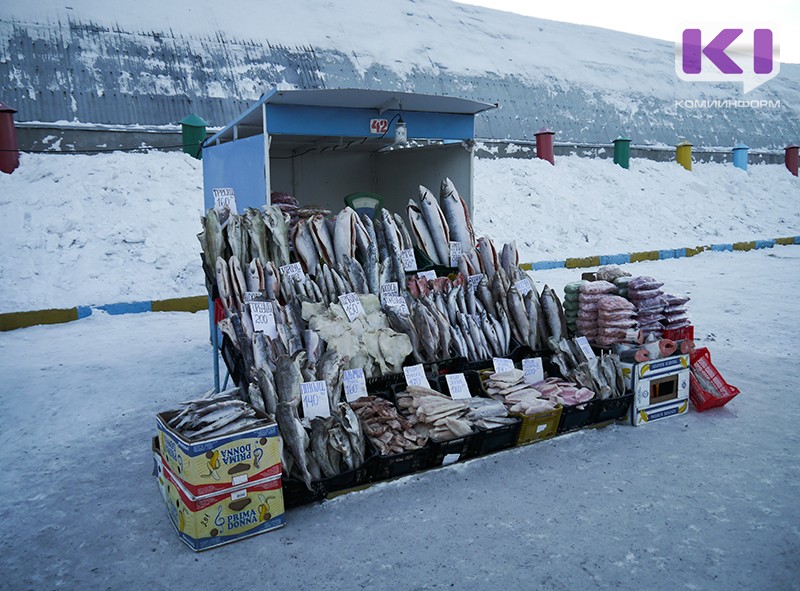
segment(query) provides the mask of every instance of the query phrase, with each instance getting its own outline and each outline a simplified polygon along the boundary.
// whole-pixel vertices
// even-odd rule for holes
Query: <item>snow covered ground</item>
[[[0,313],[200,295],[205,293],[197,240],[202,210],[202,164],[184,154],[155,152],[146,154],[56,155],[23,154],[20,168],[11,175],[0,175]],[[607,160],[561,156],[554,166],[540,160],[475,160],[475,225],[478,235],[489,235],[497,242],[516,240],[523,262],[789,236],[800,234],[800,181],[780,165],[751,166],[748,174],[725,164],[696,164],[690,173],[673,163],[633,159],[630,170],[623,170]]]
[[[795,292],[800,271],[800,248],[790,246],[744,253],[707,253],[688,259],[627,265],[633,274],[651,274],[665,281],[669,290],[688,293],[699,340],[711,348],[714,363],[743,393],[723,409],[671,418],[637,428],[624,425],[585,431],[383,484],[321,504],[290,511],[284,529],[196,555],[180,542],[169,521],[151,471],[149,439],[155,430],[154,414],[207,389],[211,382],[206,314],[161,313],[121,316],[99,315],[64,325],[34,327],[0,334],[0,372],[4,376],[0,436],[6,462],[0,482],[0,519],[7,530],[0,543],[0,589],[86,589],[309,588],[322,582],[329,588],[412,589],[434,588],[577,589],[800,589],[800,474],[797,385],[800,380],[794,320],[800,312]],[[536,271],[535,280],[559,288],[580,275],[580,270]]]

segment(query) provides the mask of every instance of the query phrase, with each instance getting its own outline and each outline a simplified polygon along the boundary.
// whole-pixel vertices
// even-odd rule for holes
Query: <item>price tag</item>
[[[226,208],[233,214],[238,214],[237,206],[235,196],[234,188],[213,188],[212,192],[214,199],[214,209],[218,210],[222,210]]]
[[[382,135],[387,133],[389,123],[387,119],[370,119],[370,134]]]
[[[387,309],[394,309],[399,314],[411,315],[405,300],[402,296],[387,295],[384,299],[384,307]]]
[[[523,381],[528,384],[534,384],[545,380],[543,367],[541,358],[527,358],[522,360],[522,366],[524,374]]]
[[[399,290],[397,282],[389,282],[380,285],[380,292],[381,300],[383,300],[385,296],[395,296],[399,295]]]
[[[235,501],[246,497],[247,495],[247,489],[243,489],[233,492],[231,495],[231,500]]]
[[[353,322],[357,317],[365,315],[365,311],[361,302],[357,294],[352,292],[339,296],[339,303],[342,305],[349,320]]]
[[[271,338],[278,338],[278,332],[272,302],[260,301],[251,301],[249,304],[251,317],[253,324],[254,330],[263,332]]]
[[[479,285],[481,280],[484,276],[483,274],[478,274],[474,275],[470,275],[468,278],[468,286],[474,293]]]
[[[347,402],[352,402],[360,398],[368,395],[363,368],[352,369],[344,370],[343,375],[344,391]]]
[[[452,464],[458,461],[460,457],[460,454],[446,454],[443,459],[442,464],[442,466],[444,466]]]
[[[451,398],[456,399],[468,399],[472,397],[467,384],[465,377],[463,373],[457,373],[453,374],[449,374],[445,375]]]
[[[299,263],[291,263],[291,264],[280,266],[280,273],[287,279],[291,278],[298,277],[302,279],[304,274],[302,267]]]
[[[581,350],[588,359],[592,359],[596,356],[589,343],[585,336],[582,336],[575,339],[575,341],[578,345]]]
[[[249,303],[255,301],[266,301],[266,297],[265,292],[252,292],[248,291],[244,293],[244,302]]]
[[[319,416],[325,418],[331,416],[328,397],[326,381],[318,381],[301,383],[301,399],[305,418],[312,419]]]
[[[403,267],[405,271],[409,272],[417,270],[417,266],[413,248],[411,249],[400,250],[400,256]]]
[[[460,242],[454,241],[449,241],[450,251],[450,267],[457,267],[460,258],[462,254],[462,246]]]
[[[427,270],[429,271],[420,271],[417,273],[418,277],[424,278],[425,279],[431,281],[435,280],[437,277],[435,271],[431,270]]]
[[[532,287],[531,283],[529,279],[521,279],[523,280],[516,281],[515,285],[521,296],[524,297],[528,293],[532,291]]]
[[[500,358],[492,357],[493,365],[495,373],[501,373],[515,369],[514,364],[512,360],[507,358]]]
[[[403,368],[407,386],[422,386],[430,389],[430,386],[422,364],[411,366]]]

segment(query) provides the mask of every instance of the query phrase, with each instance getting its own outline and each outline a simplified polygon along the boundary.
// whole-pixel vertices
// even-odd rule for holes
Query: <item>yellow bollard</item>
[[[686,169],[690,171],[692,170],[692,144],[688,142],[684,141],[676,145],[676,161]]]

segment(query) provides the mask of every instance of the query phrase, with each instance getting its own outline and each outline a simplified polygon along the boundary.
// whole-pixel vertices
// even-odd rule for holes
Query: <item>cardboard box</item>
[[[198,497],[222,491],[251,482],[281,475],[280,454],[280,442],[276,423],[232,434],[195,442],[190,442],[167,424],[177,411],[157,414],[159,445],[163,459],[171,471],[191,495]]]
[[[159,486],[166,505],[168,514],[182,541],[195,551],[201,551],[273,530],[283,526],[285,522],[282,483],[279,475],[209,495],[194,497],[182,486],[181,482],[168,468],[157,451],[154,455],[155,470]]]
[[[688,412],[690,384],[690,368],[689,355],[677,355],[666,358],[639,363],[621,363],[627,391],[635,393],[630,409],[631,424],[635,426],[672,416],[683,414]]]

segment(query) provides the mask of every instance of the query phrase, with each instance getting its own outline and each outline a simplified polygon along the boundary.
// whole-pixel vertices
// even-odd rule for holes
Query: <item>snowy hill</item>
[[[698,145],[727,147],[740,140],[755,148],[781,148],[800,137],[800,65],[782,64],[780,75],[745,97],[782,102],[780,108],[687,108],[676,102],[686,99],[739,99],[741,85],[679,82],[674,71],[674,45],[668,42],[602,29],[537,19],[440,0],[384,0],[380,5],[364,0],[336,3],[320,0],[255,2],[246,0],[218,3],[176,2],[75,0],[66,4],[53,0],[22,3],[5,2],[0,8],[0,94],[19,109],[18,120],[127,124],[173,124],[193,110],[214,125],[225,124],[271,86],[310,88],[364,87],[458,95],[498,103],[501,108],[478,118],[478,137],[528,139],[543,125],[556,130],[559,140],[604,143],[624,132],[639,143],[672,145],[682,135]]]
[[[114,154],[97,155],[23,155],[20,168],[13,174],[0,176],[0,312],[100,304],[205,294],[197,238],[202,210],[202,174],[200,162],[180,153]],[[475,228],[478,235],[488,235],[498,242],[516,240],[524,262],[767,238],[800,235],[800,183],[782,165],[751,166],[749,173],[722,164],[696,164],[691,173],[673,163],[633,159],[630,170],[624,170],[605,160],[563,156],[555,166],[540,160],[475,160]]]

